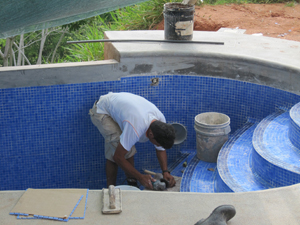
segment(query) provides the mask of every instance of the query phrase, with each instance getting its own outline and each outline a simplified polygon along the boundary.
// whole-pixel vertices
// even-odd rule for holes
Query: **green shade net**
[[[146,1],[147,0],[0,0],[0,39],[35,31],[58,26],[70,23],[118,9],[123,7]]]

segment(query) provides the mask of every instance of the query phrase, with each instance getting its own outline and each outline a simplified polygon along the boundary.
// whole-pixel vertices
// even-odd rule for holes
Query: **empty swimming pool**
[[[239,134],[245,138],[241,142],[249,142],[247,132],[251,132],[262,121],[275,113],[281,112],[275,117],[282,115],[282,120],[288,120],[285,113],[300,101],[296,88],[298,79],[292,80],[299,75],[299,69],[291,66],[275,65],[257,60],[249,61],[249,56],[240,57],[234,64],[232,55],[226,57],[224,48],[217,56],[215,51],[206,60],[200,57],[201,64],[195,66],[195,51],[181,53],[179,61],[187,57],[182,65],[177,64],[169,45],[160,45],[161,52],[155,52],[154,63],[149,62],[149,56],[141,57],[145,62],[134,63],[138,54],[127,51],[123,55],[118,43],[117,49],[120,62],[106,61],[103,66],[93,62],[74,66],[64,65],[48,68],[42,68],[7,70],[1,72],[1,92],[0,96],[1,128],[0,138],[1,156],[0,160],[1,170],[1,190],[23,190],[27,188],[80,188],[99,189],[106,186],[104,166],[103,139],[91,122],[88,113],[94,102],[101,95],[110,91],[117,92],[125,91],[143,96],[155,104],[165,114],[168,123],[181,123],[187,128],[188,134],[186,141],[168,150],[169,165],[174,171],[174,175],[183,175],[182,191],[192,191],[211,192],[208,190],[227,191],[236,191],[221,184],[215,187],[216,183],[208,183],[207,188],[196,179],[204,167],[205,172],[201,173],[205,180],[211,179],[211,172],[214,180],[221,181],[221,175],[218,175],[216,165],[201,164],[193,155],[196,150],[196,134],[194,130],[194,117],[203,112],[219,112],[228,115],[231,120],[231,134]],[[152,144],[137,144],[136,168],[141,171],[145,169],[154,170],[159,167]],[[232,38],[226,34],[223,38],[228,41],[227,49],[233,48]],[[180,168],[180,160],[186,160],[190,163],[184,170]],[[118,184],[122,184],[125,178],[124,173],[119,173]],[[279,75],[288,71],[289,75],[288,82]],[[197,51],[204,53],[208,47],[201,46]],[[258,71],[259,75],[249,78],[253,71]],[[152,79],[157,78],[159,82],[153,85]],[[269,77],[261,78],[265,70]],[[22,74],[19,78],[12,82],[13,77]],[[232,140],[226,145],[237,145]],[[253,162],[258,164],[262,161],[257,158]],[[224,65],[224,71],[218,71]],[[194,58],[188,58],[189,53]],[[263,170],[255,173],[262,174]],[[230,71],[237,71],[231,75]],[[253,153],[246,153],[253,157]],[[224,77],[215,73],[224,74]],[[197,69],[199,74],[194,74]],[[253,82],[258,77],[259,81]],[[172,72],[170,68],[176,68]],[[269,71],[275,71],[274,75]],[[116,50],[110,51],[115,54]],[[75,75],[77,80],[73,81]]]

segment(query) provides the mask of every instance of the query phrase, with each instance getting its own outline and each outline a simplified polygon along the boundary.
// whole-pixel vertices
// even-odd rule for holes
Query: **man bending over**
[[[166,120],[164,116],[156,106],[144,98],[140,96],[125,92],[117,93],[110,92],[100,97],[99,101],[95,103],[89,113],[93,124],[98,128],[105,140],[105,148],[106,168],[107,186],[112,185],[116,185],[118,166],[120,166],[125,173],[127,178],[128,184],[137,186],[137,180],[145,187],[149,189],[153,189],[152,184],[153,178],[149,175],[141,174],[134,166],[134,155],[136,152],[135,143],[149,141],[154,144],[157,156],[164,178],[169,181],[170,188],[175,185],[175,181],[167,169],[167,155],[165,149],[169,149],[173,146],[175,137],[175,131],[171,124],[166,124]]]

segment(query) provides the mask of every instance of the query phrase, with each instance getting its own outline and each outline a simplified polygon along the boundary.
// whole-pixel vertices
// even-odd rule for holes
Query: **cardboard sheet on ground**
[[[32,217],[32,215],[38,215],[42,217],[53,219],[57,218],[64,219],[68,219],[73,211],[74,210],[73,217],[80,217],[84,215],[85,205],[85,201],[87,193],[87,189],[27,189],[13,209],[11,210],[10,214],[18,215],[27,214]],[[81,199],[82,204],[78,204],[80,199]]]
[[[88,195],[88,189],[49,189],[47,190],[59,191],[64,192],[62,191],[76,193],[80,193],[84,196],[83,197],[79,203],[75,210],[72,214],[69,219],[84,219],[85,215],[87,201]],[[17,219],[35,219],[39,218],[32,215],[24,216],[26,215],[18,215]]]

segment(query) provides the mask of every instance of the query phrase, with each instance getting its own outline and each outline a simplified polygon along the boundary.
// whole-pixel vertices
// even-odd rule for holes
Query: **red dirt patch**
[[[228,5],[221,5],[213,6],[207,5],[195,7],[194,22],[194,30],[203,31],[216,31],[223,27],[224,28],[233,28],[246,29],[245,34],[261,33],[265,36],[290,40],[300,41],[300,5],[296,5],[292,7],[289,7],[284,4],[243,4],[239,5],[233,4]],[[164,20],[154,29],[163,30],[164,28]]]

